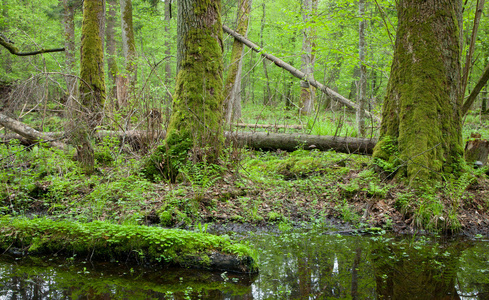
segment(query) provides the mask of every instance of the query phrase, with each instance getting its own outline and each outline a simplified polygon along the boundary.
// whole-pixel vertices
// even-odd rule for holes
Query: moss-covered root
[[[134,259],[150,263],[160,263],[176,265],[192,268],[201,268],[248,273],[254,273],[258,272],[252,249],[245,245],[233,242],[229,238],[203,233],[199,233],[181,230],[132,225],[119,225],[98,221],[87,223],[60,221],[55,221],[45,218],[15,218],[8,216],[0,216],[0,252],[19,247],[23,253],[35,254],[58,253],[85,255],[90,258],[107,259]]]

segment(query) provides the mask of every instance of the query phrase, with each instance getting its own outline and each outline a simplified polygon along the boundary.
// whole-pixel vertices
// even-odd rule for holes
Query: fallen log
[[[243,36],[224,25],[223,26],[223,31],[233,36],[237,40],[250,48],[254,51],[260,54],[264,57],[271,61],[276,65],[288,71],[292,75],[302,80],[308,81],[310,85],[315,87],[323,92],[332,99],[342,103],[347,106],[356,110],[358,110],[358,105],[331,89],[320,83],[314,79],[309,79],[306,74],[295,68],[289,64],[278,58],[270,54],[264,52],[260,47],[249,40]],[[366,115],[380,122],[380,118],[368,111],[365,111]]]
[[[294,151],[298,149],[312,150],[315,149],[322,151],[334,150],[338,152],[346,153],[369,154],[373,154],[373,149],[377,141],[375,138],[358,138],[346,137],[324,136],[301,134],[297,133],[293,134],[254,132],[225,132],[226,140],[236,142],[238,145],[245,146],[255,149],[268,150],[273,150]]]
[[[240,123],[237,123],[229,125],[236,127],[255,128],[264,128],[283,129],[303,129],[304,126],[300,125],[289,125],[269,124],[254,124]]]
[[[371,154],[377,141],[376,139],[327,136],[309,135],[300,133],[290,134],[258,132],[225,132],[225,136],[228,142],[233,142],[241,146],[246,146],[253,149],[272,150],[294,151],[300,148],[308,150],[316,149],[322,151],[334,150],[338,152],[348,153]],[[41,140],[47,142],[50,146],[64,149],[67,145],[57,140],[66,135],[62,132],[40,132],[20,122],[6,116],[0,113],[0,124],[13,131],[19,135],[12,135],[0,136],[5,141],[14,138],[18,138],[23,139],[25,143],[34,143]],[[153,132],[132,130],[130,131],[101,131],[95,132],[95,137],[102,138],[106,136],[114,136],[131,144],[135,145],[159,138],[163,139],[166,132],[161,132],[157,135]]]
[[[52,253],[84,256],[103,260],[116,259],[132,259],[146,263],[166,265],[178,265],[189,268],[204,268],[214,270],[223,270],[242,273],[254,273],[258,272],[256,260],[250,247],[231,240],[229,237],[217,236],[205,233],[140,225],[120,225],[99,221],[84,223],[69,221],[56,221],[46,218],[31,218],[0,216],[0,251],[4,253],[14,246],[23,254],[39,255]]]
[[[31,127],[27,126],[27,125],[9,117],[1,113],[0,114],[0,124],[10,130],[20,135],[27,140],[33,143],[39,142],[41,141],[46,142],[49,146],[54,147],[61,149],[65,149],[66,145],[63,143],[58,141],[56,136],[53,139],[53,136],[36,130]]]

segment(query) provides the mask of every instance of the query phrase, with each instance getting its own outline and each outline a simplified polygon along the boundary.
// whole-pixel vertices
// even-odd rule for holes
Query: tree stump
[[[477,162],[481,162],[477,165],[484,166],[488,163],[487,162],[489,153],[489,143],[486,139],[481,139],[481,134],[477,133],[471,133],[471,139],[467,141],[465,148],[465,159],[467,163],[471,164],[475,164]]]

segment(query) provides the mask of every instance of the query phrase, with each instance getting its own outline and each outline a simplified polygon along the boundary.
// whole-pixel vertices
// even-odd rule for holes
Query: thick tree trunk
[[[366,91],[367,87],[366,76],[365,53],[365,24],[366,22],[364,18],[365,4],[365,0],[359,0],[359,15],[360,19],[359,26],[359,49],[360,71],[360,77],[358,87],[358,108],[356,112],[356,118],[357,126],[359,133],[362,137],[365,136],[366,132],[365,108],[367,99],[366,98]]]
[[[264,57],[273,62],[278,66],[288,71],[292,75],[297,78],[302,79],[306,78],[305,74],[299,70],[288,64],[282,60],[270,54],[262,52],[262,49],[258,46],[244,37],[230,29],[228,26],[223,25],[223,30],[227,33],[231,35],[250,48],[254,51],[260,53]],[[340,102],[345,105],[356,110],[358,107],[356,104],[334,91],[320,83],[314,79],[308,80],[309,84],[315,87],[325,93],[329,97],[333,100]],[[367,116],[371,117],[377,121],[381,120],[370,112],[366,112]]]
[[[116,50],[115,27],[116,22],[116,18],[117,0],[108,0],[108,15],[106,25],[106,40],[107,58],[108,72],[108,76],[111,86],[109,94],[110,101],[116,100],[117,96],[117,76],[119,72],[116,59],[117,55]],[[112,108],[116,107],[112,104]]]
[[[127,106],[129,99],[134,96],[136,81],[137,62],[137,58],[133,28],[133,23],[132,0],[120,0],[121,16],[122,43],[125,62],[125,74],[120,79],[121,87],[118,89],[122,92],[118,96],[119,106],[122,107]]]
[[[459,171],[463,150],[461,132],[461,113],[462,99],[460,91],[460,44],[459,19],[461,15],[461,1],[437,0],[420,1],[414,0],[401,0],[398,4],[398,27],[395,51],[387,93],[383,108],[383,115],[380,133],[381,137],[375,148],[374,156],[379,166],[399,165],[398,175],[402,177],[407,176],[410,180],[419,179],[423,181],[432,178],[439,178],[441,172],[451,173]]]
[[[71,142],[77,149],[77,158],[81,163],[86,173],[92,173],[94,169],[94,162],[93,149],[90,142],[90,136],[94,129],[100,122],[102,118],[101,113],[106,94],[105,89],[103,49],[103,42],[105,23],[104,19],[105,9],[105,0],[85,0],[83,8],[82,38],[81,45],[81,61],[80,76],[81,80],[79,88],[80,94],[80,105],[73,105],[72,109],[74,117],[69,131]]]
[[[166,140],[167,154],[177,152],[181,155],[193,149],[194,161],[205,160],[212,163],[216,161],[222,148],[223,135],[222,131],[223,79],[223,66],[222,62],[223,44],[222,40],[221,5],[221,0],[179,0],[178,5],[177,76],[173,104],[173,109],[167,132]],[[173,176],[179,171],[177,165],[184,162],[167,162],[166,175]],[[189,160],[185,154],[181,159]]]
[[[315,99],[315,89],[309,84],[309,80],[314,79],[314,70],[315,56],[313,52],[315,29],[311,27],[312,20],[311,16],[315,13],[317,6],[317,0],[303,0],[302,12],[303,20],[305,27],[303,31],[303,36],[302,53],[301,57],[302,61],[302,67],[301,65],[302,72],[306,75],[305,80],[301,81],[301,93],[300,114],[309,115],[314,111]]]
[[[227,77],[224,88],[224,114],[226,122],[229,123],[234,119],[239,119],[241,116],[241,79],[243,59],[243,44],[236,40],[234,40],[231,55],[231,61]],[[249,16],[251,8],[251,0],[240,0],[239,6],[237,12],[237,27],[236,32],[244,36],[246,36],[248,30]]]

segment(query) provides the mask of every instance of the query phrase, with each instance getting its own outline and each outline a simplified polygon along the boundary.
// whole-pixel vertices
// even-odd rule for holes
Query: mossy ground
[[[413,190],[404,183],[374,172],[371,157],[341,153],[298,150],[291,153],[281,151],[263,152],[225,146],[218,163],[182,164],[174,181],[157,179],[152,181],[146,179],[142,171],[146,154],[135,152],[127,145],[121,145],[117,139],[106,138],[96,144],[97,172],[90,176],[84,175],[77,163],[72,160],[71,154],[37,146],[27,148],[15,142],[0,145],[3,168],[0,174],[0,214],[17,216],[46,215],[53,219],[86,222],[98,220],[118,224],[145,224],[202,230],[205,223],[241,222],[262,225],[272,225],[285,228],[304,222],[322,222],[333,219],[359,227],[381,227],[399,232],[414,232],[418,230],[479,232],[487,227],[487,211],[489,204],[489,181],[484,169],[474,170],[470,168],[462,178],[446,178],[434,185]],[[327,122],[329,116],[319,116],[320,122]],[[468,125],[478,129],[477,121]]]

